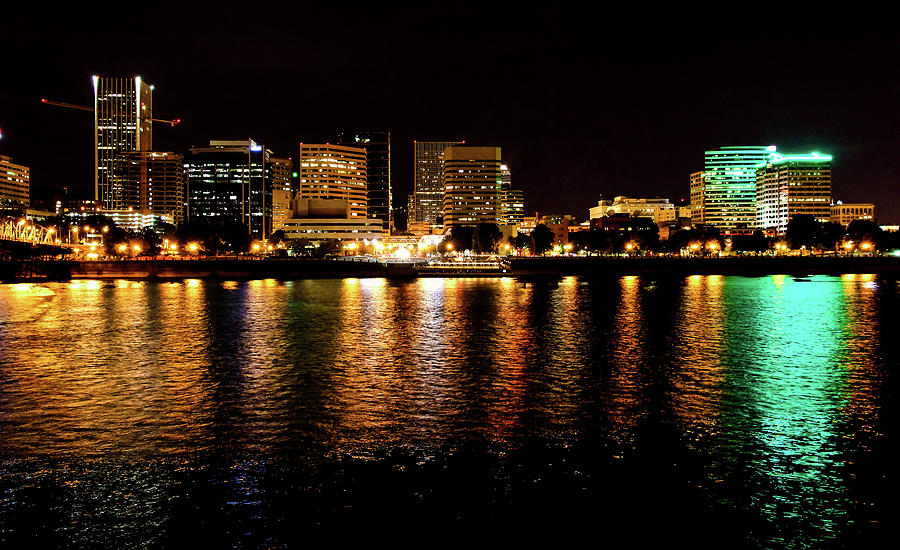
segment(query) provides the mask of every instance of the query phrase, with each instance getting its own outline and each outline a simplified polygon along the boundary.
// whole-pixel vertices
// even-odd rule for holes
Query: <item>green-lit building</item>
[[[780,235],[786,232],[788,222],[794,215],[810,215],[820,222],[830,222],[831,208],[831,164],[832,156],[815,152],[807,154],[781,154],[772,152],[764,162],[759,164],[756,169],[757,205],[757,226],[761,229],[775,229]]]
[[[757,197],[756,180],[758,167],[766,162],[776,150],[776,146],[726,146],[706,151],[703,175],[702,209],[704,225],[716,227],[726,234],[748,233],[757,227],[757,215],[756,211]]]

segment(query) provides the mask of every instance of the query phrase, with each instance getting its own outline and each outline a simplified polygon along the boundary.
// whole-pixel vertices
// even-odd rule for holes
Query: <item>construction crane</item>
[[[54,101],[46,99],[41,99],[42,103],[44,104],[79,110],[93,112],[96,110],[92,107],[62,102]],[[171,120],[151,118],[152,122],[166,123],[173,127],[181,123],[181,118]]]

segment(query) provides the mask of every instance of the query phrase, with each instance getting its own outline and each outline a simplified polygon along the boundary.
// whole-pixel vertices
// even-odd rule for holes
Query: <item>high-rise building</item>
[[[751,232],[756,226],[756,172],[759,165],[766,162],[770,155],[776,151],[775,146],[725,146],[705,152],[702,201],[699,205],[702,209],[705,225],[716,227],[727,234]]]
[[[311,199],[324,199],[347,200],[352,218],[367,218],[367,159],[366,150],[362,148],[330,144],[301,144],[295,168],[298,173],[298,192],[296,198]]]
[[[705,196],[705,180],[703,170],[690,174],[690,194],[691,222],[695,225],[705,225],[705,210],[704,206]]]
[[[501,216],[500,223],[506,225],[517,225],[523,221],[525,216],[524,199],[524,192],[519,189],[513,189],[511,188],[501,191]]]
[[[367,194],[367,217],[373,219],[382,219],[385,231],[391,231],[394,225],[393,218],[391,174],[391,154],[390,131],[353,131],[339,133],[339,144],[355,147],[363,147],[366,151]]]
[[[243,140],[212,140],[208,147],[192,147],[185,163],[188,193],[188,218],[193,219],[204,219],[208,221],[240,223],[247,226],[252,239],[265,239],[271,234],[273,221],[272,191],[276,186],[284,188],[283,165],[289,159],[276,159],[270,150],[252,140]]]
[[[132,78],[102,77],[93,75],[94,104],[95,168],[94,174],[95,197],[106,210],[118,210],[138,206],[128,202],[135,192],[128,189],[128,181],[116,170],[118,154],[136,151],[152,151],[152,86],[143,81],[140,76]]]
[[[22,209],[27,208],[30,204],[30,171],[28,167],[13,163],[11,158],[6,156],[0,156],[0,208],[11,208]]]
[[[443,155],[444,172],[443,221],[445,227],[455,225],[474,225],[480,223],[501,223],[501,211],[500,190],[502,179],[500,164],[501,148],[494,147],[450,146],[445,149]]]
[[[507,164],[501,164],[501,176],[500,199],[501,206],[500,225],[516,225],[522,221],[525,215],[524,206],[524,194],[522,190],[511,188],[511,170]]]
[[[442,215],[443,207],[444,186],[443,182],[444,172],[444,152],[447,147],[464,144],[464,141],[414,141],[414,201],[415,211],[411,210],[409,214],[410,221],[426,223],[432,225],[437,223]]]
[[[184,219],[186,207],[186,199],[184,165],[184,155],[168,152],[155,152],[133,151],[119,154],[114,164],[116,172],[126,184],[123,188],[124,203],[129,207],[147,213],[171,216],[175,223],[180,223]]]
[[[772,152],[765,161],[757,166],[756,178],[757,196],[757,227],[761,229],[774,229],[780,234],[786,233],[789,220],[796,215],[810,215],[820,222],[829,222],[831,215],[831,156],[818,153],[785,155]]]

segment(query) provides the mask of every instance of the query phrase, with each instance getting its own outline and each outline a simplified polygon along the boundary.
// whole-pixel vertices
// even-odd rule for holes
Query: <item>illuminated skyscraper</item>
[[[780,234],[785,234],[789,220],[796,215],[810,215],[820,222],[829,222],[831,215],[831,156],[814,152],[808,154],[784,155],[772,152],[766,160],[757,167],[757,224],[760,229],[774,229]]]
[[[524,194],[522,190],[511,188],[511,170],[507,164],[501,164],[501,176],[500,199],[501,208],[499,217],[500,221],[499,223],[505,225],[516,225],[522,222],[525,214],[524,207]]]
[[[445,149],[443,156],[444,173],[443,218],[445,227],[455,225],[474,225],[480,223],[501,223],[501,192],[502,176],[500,160],[501,156],[501,149],[497,147],[452,146]]]
[[[152,86],[143,81],[139,76],[132,78],[100,77],[95,75],[93,79],[94,96],[95,176],[95,197],[106,210],[122,209],[139,206],[128,202],[128,196],[133,194],[126,189],[128,184],[122,174],[116,172],[117,157],[121,153],[136,151],[150,151],[152,147]]]
[[[705,225],[716,227],[727,234],[751,232],[756,226],[756,171],[758,166],[766,161],[775,150],[775,146],[726,146],[705,152],[702,200],[699,204],[702,208]]]
[[[692,224],[701,225],[705,224],[705,180],[703,171],[699,171],[691,174],[690,179],[691,220]]]
[[[393,227],[392,188],[391,183],[391,154],[390,131],[353,131],[339,133],[339,144],[344,145],[364,148],[366,152],[367,202],[367,216],[371,219],[381,219],[385,230],[389,232]]]
[[[339,199],[348,201],[351,218],[367,218],[367,160],[366,150],[362,148],[330,144],[301,144],[295,168],[298,173],[298,190],[296,198],[311,199]]]
[[[447,147],[464,144],[462,141],[452,141],[434,142],[414,141],[414,211],[410,211],[409,216],[410,221],[431,224],[435,224],[442,215],[444,190],[443,180],[444,176],[444,151]]]

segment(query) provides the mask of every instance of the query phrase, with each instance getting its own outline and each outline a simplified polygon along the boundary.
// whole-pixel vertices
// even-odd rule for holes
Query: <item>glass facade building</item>
[[[188,219],[204,219],[216,223],[240,223],[246,226],[252,239],[265,239],[271,234],[273,219],[272,192],[275,186],[284,187],[284,179],[289,176],[289,167],[286,172],[283,168],[285,159],[275,159],[271,151],[251,140],[211,141],[209,147],[192,148],[185,162],[188,193]]]
[[[94,75],[93,79],[94,101],[95,168],[94,173],[95,198],[108,211],[140,206],[130,201],[135,194],[133,189],[129,189],[128,181],[117,169],[118,155],[126,152],[152,150],[152,93],[153,87],[139,77],[129,78],[102,77]]]
[[[697,211],[702,212],[703,224],[717,228],[726,234],[750,232],[757,226],[756,203],[756,179],[758,166],[766,162],[770,155],[776,151],[775,146],[726,146],[705,152],[704,170],[702,177],[702,201]],[[692,211],[696,208],[692,201]]]

